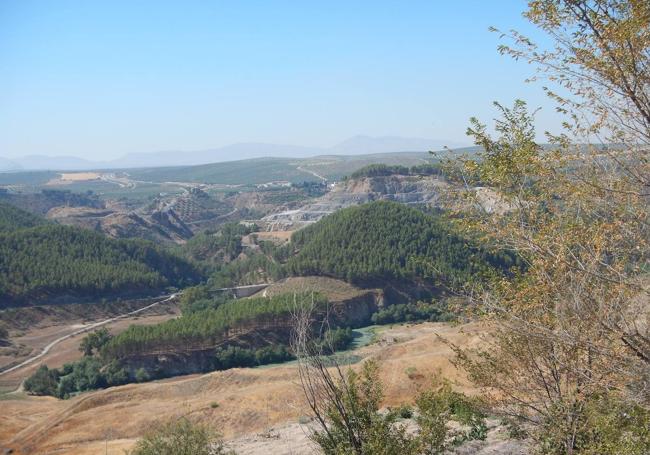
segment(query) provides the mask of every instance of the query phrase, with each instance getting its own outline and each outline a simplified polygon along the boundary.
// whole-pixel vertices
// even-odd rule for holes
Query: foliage
[[[28,392],[39,395],[48,395],[60,398],[66,398],[75,393],[129,383],[129,373],[116,362],[112,361],[106,364],[99,357],[87,356],[75,362],[65,364],[61,369],[48,369],[47,365],[42,365],[36,372],[25,381],[25,388]]]
[[[226,288],[240,285],[257,284],[261,282],[275,281],[286,276],[282,265],[271,257],[266,254],[255,253],[242,259],[228,263],[220,264],[214,267],[214,271],[209,280],[209,284],[215,288]]]
[[[485,421],[485,415],[480,411],[481,403],[475,399],[469,398],[463,394],[452,390],[451,385],[446,380],[427,391],[422,392],[416,399],[416,405],[419,412],[416,420],[420,428],[424,453],[442,453],[448,446],[448,440],[451,435],[451,444],[458,445],[469,440],[484,440],[487,436],[487,427]],[[447,424],[451,419],[464,426],[449,435]]]
[[[379,310],[372,315],[372,322],[375,324],[389,324],[402,322],[421,321],[449,321],[454,319],[455,317],[452,313],[448,311],[444,305],[434,303],[416,302],[418,303],[398,304],[387,306]]]
[[[112,336],[107,328],[103,327],[99,329],[94,331],[87,335],[81,340],[79,350],[84,353],[84,356],[91,356],[95,353],[98,353],[101,348],[111,340]]]
[[[140,368],[136,369],[134,377],[136,382],[140,383],[148,381],[150,379],[150,375],[148,374],[147,370],[142,367]]]
[[[484,440],[487,435],[487,427],[477,401],[452,390],[447,382],[421,393],[416,400],[417,414],[416,421],[420,431],[416,434],[407,433],[405,426],[397,422],[397,418],[411,418],[413,413],[410,407],[403,405],[397,411],[381,412],[380,406],[383,395],[381,382],[378,375],[378,364],[373,360],[365,362],[360,373],[350,369],[332,385],[329,394],[322,395],[327,402],[323,408],[323,413],[316,419],[321,422],[321,428],[311,436],[325,454],[413,454],[442,454],[451,444],[458,445],[468,440]],[[462,425],[461,429],[450,433],[448,424],[452,419]]]
[[[232,345],[225,348],[220,348],[215,351],[215,369],[222,370],[239,367],[250,367],[267,364],[284,362],[294,357],[284,345],[271,345],[265,346],[259,349],[247,349]]]
[[[350,178],[357,179],[367,177],[378,177],[396,175],[436,175],[441,174],[441,167],[439,164],[429,163],[417,165],[410,167],[398,165],[376,164],[371,164],[357,170],[350,175]]]
[[[591,455],[646,454],[650,449],[650,411],[635,403],[623,403],[615,394],[612,393],[600,396],[593,396],[583,403],[584,409],[580,414],[579,431],[564,427],[566,420],[560,415],[567,410],[559,403],[554,407],[551,414],[543,421],[541,434],[539,438],[539,452],[547,454],[562,454],[567,452],[566,448],[571,447],[578,452]],[[574,439],[567,442],[567,435],[571,435]]]
[[[131,455],[221,455],[226,453],[219,435],[206,425],[194,423],[183,417],[155,425],[152,429],[146,432],[144,436],[136,442],[135,448],[128,453]]]
[[[296,275],[323,275],[337,277],[354,283],[368,285],[426,277],[434,280],[440,285],[460,285],[498,274],[517,264],[513,255],[489,253],[456,234],[440,217],[429,216],[417,210],[398,203],[381,201],[341,210],[295,233],[292,238],[291,246],[297,253],[289,259],[286,266],[289,273]]]
[[[180,253],[185,256],[196,261],[207,261],[212,263],[229,262],[236,258],[242,251],[241,241],[242,237],[255,231],[255,227],[251,227],[238,223],[227,223],[219,227],[218,232],[205,231],[197,234],[191,238],[183,245],[179,249]]]
[[[647,327],[649,291],[644,274],[650,261],[650,215],[648,211],[650,119],[650,3],[633,0],[531,0],[526,17],[551,37],[550,48],[542,48],[516,32],[510,33],[514,46],[501,46],[501,52],[535,63],[539,77],[546,77],[553,86],[547,92],[558,104],[558,113],[566,115],[565,133],[550,137],[554,145],[544,149],[535,142],[534,117],[520,100],[510,109],[497,105],[502,114],[495,127],[498,136],[494,139],[483,124],[474,119],[468,132],[485,151],[476,159],[461,159],[455,166],[469,187],[480,180],[490,185],[509,208],[503,213],[488,213],[470,190],[464,195],[473,202],[471,211],[461,220],[466,229],[481,232],[486,240],[514,250],[527,262],[525,273],[495,283],[490,292],[477,296],[496,330],[481,348],[469,351],[457,350],[459,364],[466,368],[475,382],[493,392],[492,399],[502,412],[527,420],[533,426],[531,434],[545,453],[602,453],[626,447],[628,437],[638,446],[629,449],[632,454],[649,451],[643,432],[648,422],[615,418],[621,406],[639,417],[650,409],[650,334]],[[634,411],[629,406],[611,401],[638,404]],[[592,145],[594,139],[614,146]]]
[[[148,352],[154,349],[185,349],[191,346],[215,346],[232,330],[252,330],[258,326],[288,325],[288,319],[298,300],[304,296],[289,294],[285,294],[268,298],[262,297],[228,301],[215,308],[182,315],[180,318],[174,319],[152,326],[142,326],[132,325],[127,330],[116,336],[104,347],[103,354],[109,358],[120,358]],[[319,305],[324,305],[325,298],[314,296]]]
[[[25,380],[24,387],[27,392],[37,395],[55,395],[56,393],[58,377],[58,371],[55,369],[51,370],[45,365],[41,365],[34,374]]]
[[[397,165],[375,164],[371,164],[360,169],[352,173],[350,177],[353,179],[357,179],[365,177],[372,177],[396,175],[409,175],[409,168],[404,166]]]
[[[17,208],[5,202],[0,201],[0,232],[8,231],[12,231],[17,229],[34,227],[46,224],[46,220],[23,210]]]
[[[114,240],[92,231],[72,227],[53,225],[44,225],[0,232],[0,300],[3,304],[50,299],[60,296],[98,297],[127,292],[151,292],[172,285],[181,286],[197,279],[199,275],[194,266],[148,242],[137,240]],[[0,206],[0,217],[4,211]],[[10,213],[13,218],[13,209]]]
[[[215,308],[221,304],[223,299],[212,297],[209,286],[205,285],[199,285],[191,287],[185,288],[179,299],[179,305],[183,314],[187,314],[198,311],[211,308]]]
[[[333,329],[328,329],[324,334],[321,340],[316,341],[321,344],[322,353],[331,354],[337,351],[346,349],[352,342],[354,338],[351,328],[347,327],[347,328],[340,327]]]
[[[381,384],[378,378],[378,368],[375,362],[369,361],[364,364],[361,374],[349,369],[345,382],[341,382],[332,389],[337,401],[328,404],[323,417],[327,423],[322,429],[313,433],[312,438],[326,454],[354,453],[359,454],[404,454],[415,453],[413,440],[407,435],[404,426],[394,425],[394,417],[390,414],[383,415],[378,412],[383,394]]]

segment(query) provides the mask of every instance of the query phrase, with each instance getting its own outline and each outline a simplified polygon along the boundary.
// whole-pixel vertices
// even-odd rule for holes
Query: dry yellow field
[[[160,419],[186,415],[214,426],[228,439],[263,431],[271,427],[295,422],[307,413],[298,381],[295,363],[262,368],[235,369],[202,375],[193,375],[142,384],[132,384],[84,394],[65,401],[45,397],[5,396],[1,402],[3,411],[0,417],[0,448],[12,448],[16,454],[36,453],[43,454],[94,454],[98,453],[121,454],[153,423]],[[439,336],[463,346],[480,344],[481,329],[476,323],[457,326],[441,323],[414,324],[383,329],[377,342],[360,349],[356,353],[365,358],[372,357],[379,360],[386,393],[385,405],[389,406],[411,400],[418,390],[424,388],[436,372],[452,381],[460,390],[471,391],[466,379],[449,361],[452,352]]]
[[[100,174],[93,172],[77,172],[73,173],[62,173],[60,179],[60,180],[65,181],[81,181],[96,180],[100,178]]]

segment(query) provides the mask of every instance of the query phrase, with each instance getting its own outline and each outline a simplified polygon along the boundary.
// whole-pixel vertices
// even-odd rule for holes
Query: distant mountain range
[[[361,136],[354,136],[332,147],[325,148],[259,143],[238,143],[218,148],[198,151],[165,151],[146,153],[131,153],[117,159],[108,161],[93,161],[71,156],[51,156],[33,155],[10,159],[0,157],[0,171],[43,170],[71,170],[116,169],[151,167],[195,165],[265,157],[303,158],[321,155],[356,155],[380,153],[409,152],[424,152],[432,150],[439,150],[446,146],[457,147],[464,145],[452,141],[392,136],[377,137]]]

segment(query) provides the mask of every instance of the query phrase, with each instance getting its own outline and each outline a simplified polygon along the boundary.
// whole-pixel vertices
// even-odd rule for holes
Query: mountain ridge
[[[462,144],[447,140],[393,136],[383,136],[379,137],[356,135],[330,147],[315,147],[257,142],[241,142],[210,149],[190,151],[174,150],[129,153],[117,159],[102,161],[95,161],[73,156],[56,156],[30,155],[14,158],[0,157],[0,171],[57,170],[125,169],[147,167],[186,166],[216,163],[237,160],[268,157],[287,158],[303,158],[332,155],[356,155],[407,152],[427,152],[431,150],[439,150],[445,147],[464,147]]]

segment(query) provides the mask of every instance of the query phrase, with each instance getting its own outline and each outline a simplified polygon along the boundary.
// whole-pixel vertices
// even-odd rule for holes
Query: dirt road
[[[0,376],[7,374],[20,369],[34,362],[43,357],[50,352],[51,349],[61,342],[80,334],[84,333],[120,319],[132,316],[147,310],[159,304],[171,301],[179,295],[179,293],[174,293],[169,295],[165,296],[160,300],[139,309],[97,322],[89,324],[75,331],[60,337],[47,344],[38,354],[27,359],[18,364],[4,370],[0,372]]]

